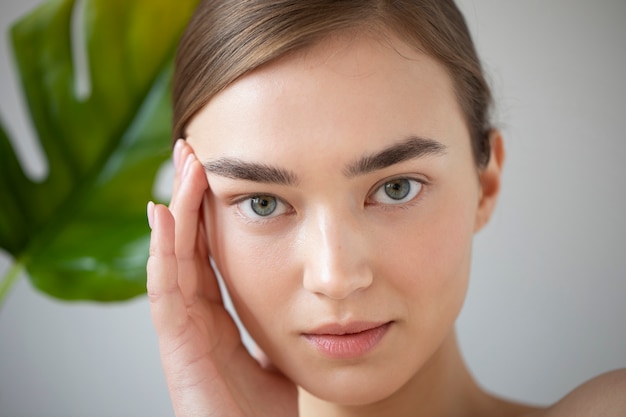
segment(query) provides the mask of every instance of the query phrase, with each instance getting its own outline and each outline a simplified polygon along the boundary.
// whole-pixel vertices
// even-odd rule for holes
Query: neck
[[[436,417],[459,416],[470,416],[477,415],[489,405],[489,396],[480,389],[471,376],[461,356],[455,332],[453,330],[432,358],[402,387],[389,397],[381,401],[371,404],[356,406],[343,406],[327,402],[315,397],[301,389],[299,398],[300,416],[308,417],[324,415],[329,417],[376,416],[411,417],[422,416]]]

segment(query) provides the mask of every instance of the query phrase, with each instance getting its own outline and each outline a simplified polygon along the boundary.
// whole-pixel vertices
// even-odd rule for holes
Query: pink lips
[[[337,325],[331,325],[323,326],[303,335],[309,343],[322,353],[332,358],[341,359],[348,359],[357,358],[364,355],[374,348],[382,339],[385,335],[393,322],[378,323],[355,322],[345,326]]]

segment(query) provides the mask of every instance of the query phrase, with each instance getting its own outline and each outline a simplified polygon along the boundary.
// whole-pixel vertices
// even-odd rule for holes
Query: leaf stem
[[[15,283],[20,276],[25,266],[23,262],[18,258],[0,282],[0,309],[4,302],[4,300],[8,293],[10,289]]]

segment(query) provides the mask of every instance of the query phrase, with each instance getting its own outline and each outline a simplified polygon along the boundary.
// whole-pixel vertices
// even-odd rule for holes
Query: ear
[[[502,136],[499,130],[494,129],[489,132],[489,137],[491,148],[490,158],[487,167],[479,171],[480,191],[480,195],[477,212],[474,231],[477,232],[488,222],[495,208],[500,189],[502,168],[505,160],[505,150]]]

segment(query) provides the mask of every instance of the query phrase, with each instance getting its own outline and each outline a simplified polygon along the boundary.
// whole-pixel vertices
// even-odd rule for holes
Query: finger
[[[179,286],[188,306],[194,302],[198,293],[199,283],[205,279],[212,279],[208,258],[201,255],[198,246],[198,232],[201,215],[201,204],[208,185],[205,175],[200,164],[193,153],[189,153],[185,162],[181,178],[180,190],[177,196],[177,202],[170,208],[175,220],[175,249],[178,265]]]
[[[179,187],[179,171],[181,156],[181,151],[185,144],[183,139],[178,139],[175,143],[173,148],[172,157],[173,164],[174,168],[174,174],[172,192],[172,198],[176,193]]]
[[[181,185],[182,181],[182,177],[185,165],[187,159],[189,154],[193,152],[192,148],[182,139],[178,139],[174,147],[173,158],[175,168],[173,188],[172,193],[172,197],[170,203],[171,208],[176,202],[177,198]]]
[[[196,240],[198,253],[196,255],[196,269],[194,277],[187,276],[188,285],[181,284],[186,298],[189,302],[193,302],[193,294],[204,298],[211,302],[222,304],[221,295],[215,274],[208,260],[209,253],[207,237],[204,227],[203,217],[208,215],[205,209],[200,211],[200,219],[196,233]],[[176,145],[178,149],[175,153],[178,166],[176,177],[176,185],[172,200],[170,207],[174,212],[178,212],[178,207],[180,200],[182,178],[184,172],[187,172],[185,168],[186,161],[193,152],[192,148],[183,140],[179,140]],[[203,171],[202,173],[203,182],[206,178]],[[195,292],[194,285],[189,285],[193,282],[195,285]],[[203,198],[206,199],[206,191]],[[181,272],[181,276],[185,273]]]
[[[174,234],[174,220],[168,209],[162,205],[148,204],[148,215],[152,227],[149,258],[147,264],[147,290],[153,322],[159,336],[165,336],[175,334],[185,325],[187,318],[187,310],[183,296],[178,285],[178,267],[175,253]]]
[[[207,198],[208,193],[204,193],[202,202],[200,222],[198,226],[197,237],[197,245],[199,258],[209,260],[210,252],[208,241],[208,237],[210,220],[209,206]],[[206,278],[200,279],[197,290],[199,295],[211,302],[221,304],[223,303],[218,281],[212,266],[208,261],[202,265],[209,270],[202,275]]]

